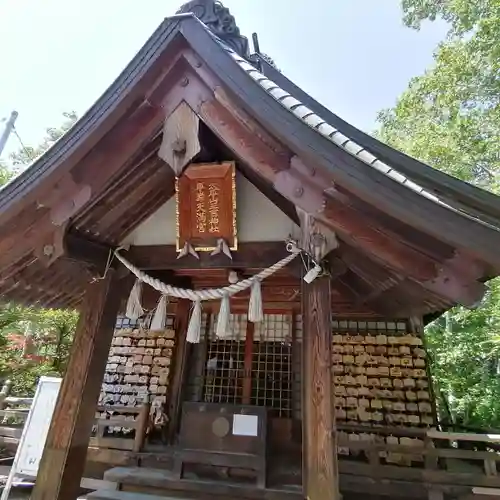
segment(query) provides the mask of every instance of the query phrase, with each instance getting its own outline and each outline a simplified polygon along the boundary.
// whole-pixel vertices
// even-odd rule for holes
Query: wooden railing
[[[120,450],[126,450],[138,452],[142,449],[149,421],[150,409],[150,404],[146,403],[138,407],[117,406],[107,405],[98,407],[98,412],[105,412],[122,413],[122,415],[114,416],[110,418],[96,418],[95,423],[95,437],[91,438],[89,445],[93,447],[106,448]],[[134,438],[118,437],[106,437],[106,431],[111,428],[118,428],[136,431]],[[131,415],[135,415],[134,420],[124,415],[125,413]]]
[[[94,422],[95,436],[91,438],[88,446],[116,450],[125,450],[139,452],[143,447],[149,419],[150,403],[135,407],[107,405],[98,407],[97,411],[101,414],[108,413],[114,415],[110,418],[96,417]],[[9,396],[12,386],[11,381],[6,381],[0,392],[0,446],[15,450],[20,439],[25,421],[34,398]],[[116,437],[107,431],[113,428],[120,428],[130,432],[136,431],[133,437]]]
[[[12,388],[12,382],[7,380],[0,391],[0,444],[8,448],[15,448],[19,439],[21,436],[23,427],[33,400],[32,398],[22,397],[13,397],[9,395]]]
[[[500,460],[500,435],[442,432],[437,430],[411,429],[364,428],[360,426],[352,426],[352,428],[340,430],[338,436],[339,471],[348,477],[364,476],[385,481],[403,481],[436,486],[441,493],[455,491],[463,487],[486,489],[500,488],[500,476],[497,470],[497,465]]]

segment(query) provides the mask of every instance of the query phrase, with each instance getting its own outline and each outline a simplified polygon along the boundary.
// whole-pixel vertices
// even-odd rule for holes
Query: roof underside
[[[90,275],[81,272],[81,265],[63,256],[57,259],[47,255],[47,246],[60,247],[67,231],[112,249],[174,194],[174,173],[158,156],[164,122],[182,101],[187,103],[205,124],[202,130],[203,160],[217,154],[236,160],[245,175],[288,214],[295,205],[313,214],[342,241],[331,262],[346,266],[335,276],[334,287],[355,300],[368,301],[375,310],[386,311],[388,304],[401,314],[432,314],[460,302],[472,305],[484,291],[482,282],[500,272],[500,200],[496,196],[452,178],[398,152],[342,121],[301,90],[260,57],[253,58],[254,66],[211,33],[204,24],[189,14],[166,19],[130,64],[90,111],[46,154],[0,192],[0,292],[4,299],[55,307],[78,306]]]

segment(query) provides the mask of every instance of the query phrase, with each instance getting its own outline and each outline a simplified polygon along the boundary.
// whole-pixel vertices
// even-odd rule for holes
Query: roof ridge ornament
[[[234,17],[226,7],[219,0],[191,0],[183,5],[176,14],[192,13],[209,28],[208,29],[242,57],[250,61],[251,59],[248,39],[242,35]]]

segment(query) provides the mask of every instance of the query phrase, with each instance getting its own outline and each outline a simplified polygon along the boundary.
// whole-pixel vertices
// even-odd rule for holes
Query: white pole
[[[11,133],[14,128],[15,123],[18,117],[18,112],[13,110],[5,126],[5,127],[4,131],[0,137],[0,157],[2,153],[8,140]]]

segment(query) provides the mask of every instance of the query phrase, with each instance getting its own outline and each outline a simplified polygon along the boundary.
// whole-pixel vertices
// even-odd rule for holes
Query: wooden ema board
[[[18,446],[15,458],[6,484],[2,493],[1,500],[6,500],[9,496],[10,490],[16,476],[34,478],[37,476],[39,467],[57,399],[62,380],[61,378],[45,377],[41,377],[38,384],[33,400]]]
[[[426,355],[419,335],[394,333],[358,334],[351,332],[343,334],[337,332],[333,334],[332,361],[334,379],[336,415],[338,421],[346,421],[352,423],[366,423],[391,425],[430,426],[434,424],[426,367]]]
[[[399,429],[404,435],[404,429],[419,428],[423,431],[434,424],[434,415],[426,367],[426,353],[419,335],[412,333],[406,333],[406,323],[377,323],[373,329],[354,331],[347,328],[342,332],[342,322],[334,322],[332,353],[332,368],[334,380],[336,423],[363,427],[365,432],[338,432],[339,444],[338,451],[339,455],[358,455],[359,451],[350,450],[348,443],[362,442],[393,445],[402,445],[416,448],[416,455],[403,457],[396,453],[380,452],[380,456],[388,463],[404,465],[423,461],[423,456],[418,454],[418,448],[424,446],[424,441],[416,437],[400,437],[378,432],[382,429]],[[388,324],[394,328],[387,328]]]
[[[177,251],[183,250],[185,243],[189,243],[198,251],[210,251],[215,249],[219,239],[224,239],[232,250],[237,250],[236,210],[235,172],[235,163],[191,165],[176,182],[177,221]]]
[[[99,400],[100,405],[115,405],[120,408],[120,413],[125,414],[123,407],[135,408],[142,405],[147,401],[151,403],[151,414],[154,419],[161,417],[167,398],[170,379],[170,370],[175,348],[175,333],[173,327],[174,316],[168,316],[166,330],[156,332],[130,325],[127,319],[118,322],[113,339]],[[109,426],[106,433],[113,436],[126,435],[134,431],[131,428]],[[106,411],[95,416],[101,419],[113,418]],[[132,413],[127,418],[134,422],[138,417],[137,413]]]

